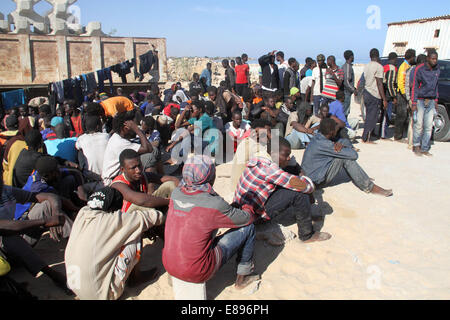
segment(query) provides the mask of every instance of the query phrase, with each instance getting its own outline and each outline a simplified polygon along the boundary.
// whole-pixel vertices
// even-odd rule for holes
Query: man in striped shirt
[[[393,105],[397,105],[397,69],[396,64],[398,56],[395,52],[390,52],[388,59],[389,59],[388,64],[384,66],[384,83],[386,91],[386,97],[388,101],[388,106],[387,110],[382,109],[383,115],[383,121],[380,127],[380,135],[381,139],[386,139],[386,132],[389,125],[389,121],[392,115],[392,111]]]
[[[286,139],[279,137],[279,150],[270,152],[272,160],[261,157],[254,157],[247,163],[247,167],[240,179],[233,202],[240,206],[251,205],[255,208],[255,213],[261,215],[264,220],[275,220],[281,214],[294,214],[296,219],[299,233],[299,238],[304,242],[326,241],[332,237],[327,233],[315,232],[312,225],[310,194],[314,192],[315,188],[313,183],[310,178],[302,175],[293,175],[283,170],[288,166],[290,160],[291,148],[289,143]],[[274,162],[278,160],[279,166]]]
[[[397,82],[398,86],[398,93],[397,98],[398,102],[396,108],[395,134],[394,138],[397,141],[402,141],[403,139],[404,132],[407,128],[408,124],[408,103],[406,99],[406,91],[405,87],[406,77],[406,73],[416,61],[416,51],[412,49],[408,49],[405,54],[405,59],[398,71],[398,78]]]
[[[324,88],[322,92],[322,96],[328,103],[332,102],[336,100],[336,94],[339,90],[343,84],[344,78],[344,71],[336,65],[336,60],[334,56],[329,56],[327,59],[327,64],[329,68],[327,69],[325,77],[326,81],[325,82]]]

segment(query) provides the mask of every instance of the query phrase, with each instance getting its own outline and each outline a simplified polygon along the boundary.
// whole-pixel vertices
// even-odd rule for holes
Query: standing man
[[[313,88],[311,91],[311,97],[310,101],[314,102],[314,115],[317,115],[322,102],[322,94],[325,84],[325,78],[327,67],[325,63],[325,57],[322,53],[317,56],[317,67],[313,69],[313,73],[312,76],[313,78],[311,87]]]
[[[396,65],[398,56],[395,52],[390,52],[388,59],[389,59],[388,64],[384,66],[384,82],[386,91],[386,95],[388,102],[388,108],[383,112],[382,123],[380,127],[380,135],[382,139],[386,139],[386,133],[392,113],[392,106],[397,104],[397,85],[396,81],[397,77],[397,69]]]
[[[248,64],[244,64],[242,60],[242,58],[238,57],[236,58],[237,66],[235,67],[236,77],[236,91],[238,95],[242,97],[243,95],[244,88],[248,88],[249,86],[249,68]]]
[[[295,88],[299,88],[300,85],[298,77],[299,64],[298,63],[295,58],[290,58],[288,62],[289,63],[289,67],[284,73],[283,84],[282,88],[284,89],[284,97],[285,99],[289,97],[291,89],[295,87]]]
[[[333,56],[329,56],[327,59],[327,64],[328,68],[326,72],[326,81],[322,95],[326,102],[330,103],[336,100],[336,94],[339,90],[343,83],[344,78],[344,74],[343,70],[339,68],[336,64],[336,58]]]
[[[234,93],[235,92],[236,76],[235,72],[231,66],[230,67],[229,62],[226,58],[222,61],[222,65],[225,70],[225,81],[227,84],[227,89],[233,92]]]
[[[301,69],[300,74],[300,80],[301,80],[307,76],[306,73],[310,70],[312,73],[312,67],[313,59],[309,57],[305,59],[305,66]]]
[[[434,49],[428,50],[427,62],[416,67],[414,75],[413,87],[412,88],[412,110],[415,115],[414,119],[413,150],[416,155],[420,153],[427,156],[433,156],[429,152],[431,145],[430,143],[433,125],[434,116],[437,112],[436,110],[439,96],[438,91],[438,81],[440,74],[440,70],[438,64],[438,54]]]
[[[284,52],[280,51],[276,53],[276,61],[279,62],[279,66],[278,67],[280,83],[278,88],[282,88],[283,87],[283,83],[284,75],[287,69],[288,69],[290,65],[287,60],[286,62]]]
[[[205,80],[203,80],[206,85],[205,92],[208,90],[206,89],[212,85],[212,65],[211,63],[207,63],[207,68],[202,71],[202,72],[200,77],[201,83],[203,78]]]
[[[370,143],[370,137],[377,124],[378,114],[381,101],[382,99],[384,111],[387,109],[387,102],[383,84],[384,70],[380,62],[379,52],[378,49],[371,49],[370,54],[371,62],[364,68],[365,88],[363,95],[367,113],[366,118],[363,136],[363,143]]]
[[[353,66],[354,58],[354,53],[350,50],[344,51],[344,56],[346,63],[342,67],[344,74],[344,90],[345,96],[344,109],[344,113],[347,118],[350,113],[351,99],[353,94],[358,95],[355,86],[355,78]]]
[[[280,82],[278,66],[275,63],[275,54],[278,50],[274,50],[266,55],[261,56],[258,61],[261,67],[262,77],[261,81],[262,85],[263,93],[266,96],[274,93],[278,90]]]
[[[398,81],[397,79],[398,86],[397,103],[396,110],[395,133],[394,137],[395,141],[402,141],[404,132],[407,128],[408,124],[408,103],[405,96],[406,92],[405,85],[406,77],[406,73],[409,68],[415,63],[416,57],[416,51],[412,49],[408,49],[405,54],[405,59],[398,71]]]

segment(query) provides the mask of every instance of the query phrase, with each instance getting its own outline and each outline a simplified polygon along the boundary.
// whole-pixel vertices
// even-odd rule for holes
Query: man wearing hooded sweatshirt
[[[141,272],[137,266],[140,260],[142,249],[142,237],[145,232],[154,226],[161,225],[164,221],[164,215],[155,209],[132,206],[127,213],[123,213],[120,209],[123,199],[120,192],[111,188],[105,188],[93,194],[88,201],[88,205],[80,211],[74,223],[69,241],[66,248],[65,258],[68,286],[81,300],[118,300],[122,294],[128,279],[130,278],[129,285],[137,284],[153,280],[157,274],[156,269]]]
[[[199,155],[188,159],[183,170],[183,179],[180,185],[172,194],[166,223],[165,236],[165,245],[163,251],[163,263],[165,268],[170,275],[182,281],[199,284],[210,280],[237,252],[237,276],[235,284],[236,289],[243,289],[251,283],[260,279],[260,277],[252,274],[254,269],[253,260],[253,254],[255,239],[255,228],[253,224],[256,217],[251,206],[247,205],[243,206],[242,210],[230,205],[219,196],[212,187],[216,177],[214,164],[209,157]],[[230,228],[230,231],[218,237],[214,236],[217,230],[222,228]]]

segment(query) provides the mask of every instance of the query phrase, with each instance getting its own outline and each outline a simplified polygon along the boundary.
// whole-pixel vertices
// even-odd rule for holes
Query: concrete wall
[[[21,87],[29,85],[44,85],[55,81],[59,81],[78,76],[84,73],[94,72],[100,69],[137,57],[139,69],[139,55],[153,49],[152,44],[158,52],[159,62],[159,70],[152,71],[152,77],[147,73],[142,82],[135,80],[133,71],[127,77],[128,83],[144,83],[151,81],[162,82],[167,81],[167,65],[166,38],[134,38],[70,36],[37,35],[25,34],[0,34],[0,87]],[[119,85],[122,83],[121,78],[113,72],[113,81]]]

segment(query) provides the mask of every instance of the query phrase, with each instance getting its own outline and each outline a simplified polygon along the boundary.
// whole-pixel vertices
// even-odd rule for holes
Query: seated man
[[[80,209],[80,202],[75,192],[79,186],[83,184],[83,178],[80,172],[74,169],[68,168],[59,168],[57,159],[49,156],[42,156],[36,160],[35,168],[37,169],[32,172],[23,188],[23,190],[35,193],[52,193],[56,194],[60,197],[64,211],[72,216],[74,216]],[[74,203],[79,204],[79,207]],[[29,207],[32,204],[28,204]]]
[[[210,144],[214,143],[214,138],[206,140],[208,138],[203,139],[205,132],[209,129],[215,129],[215,127],[212,118],[207,114],[205,109],[205,105],[203,101],[196,101],[190,106],[188,105],[178,119],[175,125],[176,129],[183,128],[187,128],[188,132],[195,136],[202,137],[202,151]],[[185,139],[188,134],[186,131],[178,131],[174,134],[173,141],[166,149],[167,152],[171,152],[171,151],[178,143],[183,143],[183,149],[187,149],[190,151],[190,146],[187,145],[190,139]],[[195,138],[190,138],[191,146],[194,145]],[[188,113],[190,115],[190,119],[186,121]],[[198,123],[202,126],[200,127],[194,126]],[[211,150],[215,148],[214,146],[210,146]]]
[[[10,139],[18,134],[18,130],[19,122],[18,117],[15,115],[11,115],[6,118],[6,127],[7,131],[1,132],[0,139],[0,146],[2,146]]]
[[[87,116],[84,120],[86,133],[79,137],[76,143],[76,148],[83,156],[84,161],[80,161],[80,166],[83,171],[84,175],[88,177],[92,180],[98,181],[101,180],[104,156],[109,139],[109,135],[106,133],[102,133],[102,125],[100,117],[94,116]]]
[[[125,97],[121,96],[117,96],[115,97],[109,98],[100,102],[100,104],[103,108],[105,112],[105,116],[108,117],[114,117],[118,114],[127,112],[132,111],[136,108],[133,102],[129,99]]]
[[[328,105],[323,105],[320,109],[319,116],[313,115],[313,108],[311,105],[302,103],[297,111],[298,112],[292,112],[289,118],[287,126],[286,135],[286,140],[288,140],[294,150],[307,148],[306,146],[314,136],[317,130],[321,120],[328,117],[329,111]]]
[[[279,137],[279,150],[268,150],[271,155],[271,159],[260,157],[254,157],[248,162],[245,170],[240,179],[235,194],[233,202],[240,206],[246,205],[250,205],[254,207],[257,214],[261,215],[262,219],[266,220],[270,220],[274,219],[281,214],[291,214],[295,215],[300,240],[306,243],[318,241],[326,241],[332,237],[328,233],[316,232],[313,229],[310,196],[315,190],[314,184],[309,177],[303,175],[297,176],[290,174],[283,169],[288,167],[290,160],[291,148],[289,143],[286,139]]]
[[[358,158],[358,154],[352,147],[351,143],[346,139],[342,139],[335,143],[331,140],[335,138],[337,131],[337,123],[332,119],[324,119],[321,122],[319,131],[311,141],[304,154],[302,165],[303,170],[312,180],[318,188],[322,188],[331,183],[333,179],[337,176],[340,170],[344,168],[347,173],[358,188],[367,193],[371,193],[388,197],[393,195],[392,190],[385,190],[374,184],[368,176],[356,161]]]
[[[276,108],[276,99],[274,95],[269,95],[265,100],[264,106],[262,107],[262,111],[263,111],[260,117],[262,119],[266,120],[270,122],[272,127],[272,130],[279,130],[281,136],[284,132],[284,127],[282,122],[278,120],[278,116],[281,110]]]
[[[344,112],[343,105],[345,101],[345,93],[342,91],[338,91],[336,94],[336,101],[329,104],[329,111],[330,115],[334,116],[340,120],[345,123],[345,127],[339,130],[339,136],[342,138],[346,138],[353,141],[356,137],[356,130],[359,124],[359,120],[355,118],[347,119]]]
[[[62,158],[71,162],[77,162],[78,157],[77,152],[75,146],[77,139],[76,137],[71,138],[67,138],[65,131],[64,119],[59,117],[53,117],[51,124],[52,129],[56,136],[56,139],[52,139],[47,136],[47,140],[45,142],[46,147],[49,155],[57,157]]]
[[[251,206],[244,206],[241,210],[231,206],[212,190],[215,179],[215,167],[210,157],[197,155],[188,159],[183,170],[183,179],[179,187],[173,192],[167,217],[165,233],[165,245],[163,251],[163,263],[165,268],[170,275],[185,282],[196,283],[203,283],[209,280],[237,253],[237,276],[235,284],[236,289],[243,289],[251,283],[260,279],[258,275],[252,275],[254,269],[253,256],[255,237],[255,228],[252,223],[256,217]],[[213,235],[220,228],[231,228],[232,230],[215,239]]]
[[[19,220],[27,225],[40,225],[45,227],[38,229],[33,228],[23,230],[22,236],[15,233],[7,233],[2,235],[0,243],[0,249],[6,256],[8,260],[23,265],[32,276],[36,277],[39,272],[42,272],[50,278],[56,285],[64,290],[69,294],[66,285],[66,279],[64,275],[52,269],[38,254],[33,248],[38,242],[44,232],[50,231],[50,237],[55,241],[59,242],[61,238],[68,238],[71,230],[72,221],[62,213],[60,198],[54,194],[42,193],[35,193],[26,191],[12,187],[3,185],[3,180],[0,178],[0,194],[1,198],[0,207],[0,216],[1,224],[15,224],[12,220]],[[30,210],[22,211],[22,204],[31,203],[34,205]],[[29,223],[26,221],[35,221],[36,223]]]
[[[135,115],[131,113],[120,113],[113,119],[113,129],[115,133],[111,137],[105,151],[102,173],[103,183],[105,186],[109,186],[114,178],[120,174],[120,170],[119,157],[122,152],[127,149],[131,149],[142,155],[149,153],[153,153],[153,157],[148,161],[148,165],[156,165],[158,158],[157,149],[152,147],[146,136],[133,120]],[[136,137],[137,134],[140,140],[140,144],[134,143],[130,141]]]
[[[18,221],[10,220],[4,220],[0,219],[0,248],[2,243],[2,236],[9,237],[19,236],[28,232],[35,232],[40,229],[45,228],[45,229],[62,226],[64,223],[64,216],[50,216],[35,220]],[[2,282],[7,279],[7,275],[12,268],[0,249],[0,291],[0,295],[7,300],[12,299],[17,300],[19,299],[23,301],[24,295],[28,295],[29,298],[36,299],[32,297],[25,288],[26,284],[20,285],[16,284],[18,287],[2,286],[6,282]],[[59,274],[55,277],[62,278],[63,276]],[[34,253],[31,253],[28,258],[33,257]],[[46,265],[47,272],[48,273],[49,266]],[[50,269],[51,275],[54,271]],[[12,278],[7,280],[12,281]]]
[[[234,153],[236,152],[238,146],[242,140],[249,136],[251,132],[251,128],[250,124],[246,121],[242,121],[242,114],[239,110],[232,113],[232,122],[227,123],[225,126],[225,130],[228,138],[233,141]]]
[[[113,180],[111,187],[121,192],[124,198],[122,212],[126,213],[132,204],[142,207],[153,208],[167,207],[169,204],[169,199],[173,191],[179,183],[178,178],[166,176],[161,177],[156,174],[145,173],[139,155],[135,150],[127,149],[120,154],[120,160],[121,174]],[[161,185],[156,190],[154,184]]]
[[[162,213],[153,209],[133,208],[125,215],[120,209],[123,199],[121,193],[111,188],[105,188],[91,195],[88,201],[88,205],[80,211],[74,224],[65,253],[65,259],[68,281],[68,285],[81,300],[118,300],[123,293],[127,279],[129,285],[137,284],[153,280],[157,275],[157,270],[153,269],[144,272],[140,271],[138,265],[142,250],[142,234],[152,227],[163,223],[164,217]]]
[[[284,130],[280,131],[280,136],[284,137],[287,128],[288,120],[291,114],[295,112],[294,107],[295,109],[293,98],[289,97],[287,97],[286,99],[285,97],[285,101],[281,106],[280,111],[277,117],[278,122],[283,124],[283,129]]]
[[[19,155],[16,164],[14,168],[13,177],[13,187],[23,188],[35,168],[37,160],[41,157],[45,155],[44,150],[44,142],[40,133],[37,129],[33,129],[25,135],[25,141],[28,149],[23,149]],[[55,158],[61,166],[65,166],[73,168],[78,168],[78,165],[72,162],[65,160],[61,158],[55,157]]]

